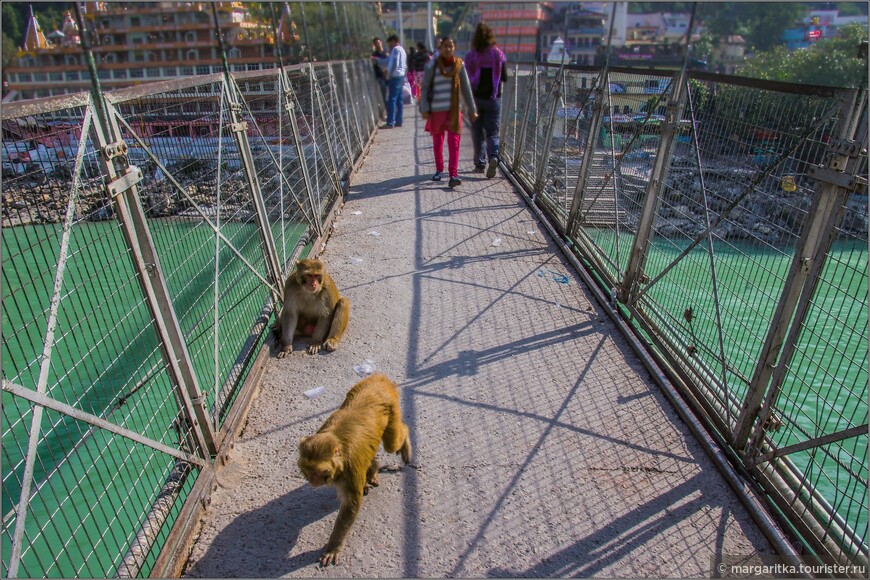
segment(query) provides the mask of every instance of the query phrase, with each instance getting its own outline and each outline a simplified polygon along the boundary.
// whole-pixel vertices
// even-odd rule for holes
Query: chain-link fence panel
[[[155,564],[200,477],[213,469],[226,421],[265,340],[287,265],[318,237],[376,126],[372,105],[362,95],[374,95],[367,61],[255,70],[206,75],[118,90],[95,101],[86,94],[3,107],[3,198],[3,412],[3,573],[7,576],[146,576]],[[315,72],[328,79],[330,66],[343,72],[321,86]],[[343,117],[343,129],[332,123]]]
[[[697,382],[716,385],[702,394],[730,431],[735,427],[735,413],[744,397],[785,281],[785,274],[806,216],[811,189],[805,179],[808,161],[793,155],[798,148],[810,150],[831,130],[837,103],[827,98],[797,94],[779,94],[760,88],[693,82],[688,89],[688,98],[658,201],[643,275],[645,279],[636,301],[676,351],[691,354],[683,364]],[[804,120],[817,119],[814,127],[798,120],[802,115]],[[779,119],[795,119],[788,125]]]
[[[192,456],[190,424],[181,417],[179,406],[124,239],[100,173],[98,155],[89,136],[93,120],[86,95],[70,98],[83,103],[73,108],[46,108],[28,115],[28,107],[4,106],[2,151],[25,153],[32,160],[3,180],[3,365],[3,576],[107,576],[116,573],[145,518],[161,493],[181,494],[190,487],[189,475],[204,461]],[[177,512],[177,506],[164,515],[169,523]]]
[[[866,130],[844,138],[843,125],[863,126],[856,116],[863,106],[850,91],[691,73],[542,65],[517,71],[517,82],[505,92],[504,154],[518,181],[590,267],[618,310],[630,318],[687,390],[685,394],[770,494],[770,504],[785,518],[796,537],[820,560],[867,561],[867,461],[867,249]]]

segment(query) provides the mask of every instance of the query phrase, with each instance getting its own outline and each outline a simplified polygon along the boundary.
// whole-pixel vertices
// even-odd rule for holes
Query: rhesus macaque
[[[322,261],[314,259],[305,259],[297,262],[295,269],[289,276],[285,284],[283,294],[284,302],[275,329],[280,331],[278,359],[292,352],[294,335],[311,336],[311,340],[307,350],[308,354],[317,354],[322,346],[327,352],[336,350],[349,321],[350,304],[348,299],[340,295],[332,279],[326,272],[325,265]]]
[[[319,560],[322,566],[336,563],[348,533],[359,511],[362,499],[369,489],[378,485],[378,465],[375,456],[381,441],[386,452],[400,454],[405,465],[412,461],[412,450],[408,426],[402,421],[397,386],[382,374],[374,374],[357,383],[348,393],[342,406],[331,415],[314,435],[302,438],[299,445],[298,465],[307,481],[314,487],[329,485],[336,487],[340,503],[339,513],[328,542]]]

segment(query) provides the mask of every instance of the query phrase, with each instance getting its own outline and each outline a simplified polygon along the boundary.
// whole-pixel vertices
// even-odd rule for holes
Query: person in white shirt
[[[387,98],[386,102],[387,116],[386,123],[382,128],[402,127],[403,121],[403,99],[402,92],[407,71],[407,55],[400,43],[397,35],[392,35],[386,38],[390,52],[387,59],[379,59],[373,55],[372,58],[380,61],[387,68]]]

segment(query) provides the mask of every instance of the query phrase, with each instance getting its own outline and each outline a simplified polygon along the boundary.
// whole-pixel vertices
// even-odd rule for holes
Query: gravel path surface
[[[471,138],[467,130],[462,139],[461,186],[453,191],[429,179],[434,170],[431,140],[409,108],[404,128],[380,131],[354,182],[323,257],[340,290],[352,301],[349,329],[337,352],[310,356],[299,350],[268,366],[247,425],[227,466],[223,468],[185,574],[196,577],[710,577],[713,557],[773,552],[766,539],[599,306],[505,178],[471,173]],[[334,489],[308,487],[295,465],[298,439],[314,432],[360,378],[353,368],[368,360],[399,384],[405,421],[409,424],[415,449],[413,465],[402,467],[401,458],[379,451],[381,485],[366,496],[338,566],[322,569],[315,563],[335,520],[338,504]],[[303,392],[321,385],[326,392],[309,400]]]

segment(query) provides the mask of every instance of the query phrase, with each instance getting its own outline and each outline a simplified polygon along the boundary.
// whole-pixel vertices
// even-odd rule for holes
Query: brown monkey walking
[[[342,406],[332,414],[314,435],[300,440],[298,465],[307,481],[314,487],[329,485],[336,487],[340,503],[340,509],[332,532],[320,560],[322,566],[336,563],[348,533],[359,511],[363,495],[367,493],[370,486],[378,486],[376,452],[382,440],[386,452],[400,454],[406,465],[413,459],[408,426],[402,421],[397,386],[382,374],[374,374],[357,383],[348,393]]]
[[[308,354],[317,354],[322,347],[327,351],[335,351],[349,322],[350,303],[347,298],[340,296],[335,284],[326,271],[325,265],[322,261],[314,259],[305,259],[297,262],[295,269],[288,277],[284,287],[284,301],[278,322],[274,328],[279,331],[280,351],[277,358],[283,358],[292,351],[293,338],[297,335],[311,335],[311,341],[307,350]]]

